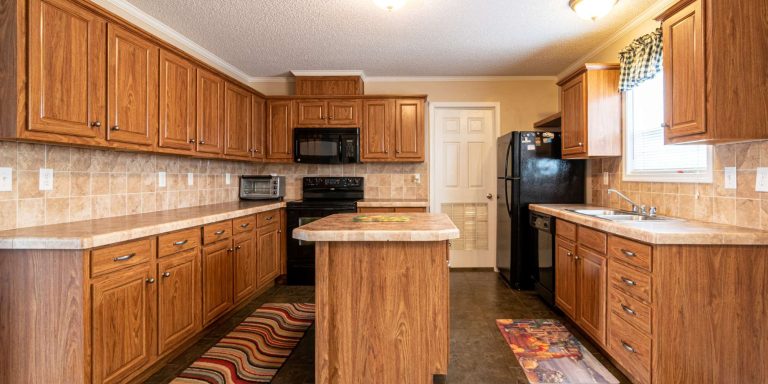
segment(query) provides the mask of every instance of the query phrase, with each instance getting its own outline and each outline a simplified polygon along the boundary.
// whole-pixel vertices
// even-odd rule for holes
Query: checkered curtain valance
[[[619,53],[619,57],[621,68],[619,90],[622,92],[631,90],[644,81],[649,80],[654,78],[656,74],[662,70],[662,52],[663,48],[662,37],[662,31],[660,27],[652,33],[640,37],[636,39],[627,47]]]

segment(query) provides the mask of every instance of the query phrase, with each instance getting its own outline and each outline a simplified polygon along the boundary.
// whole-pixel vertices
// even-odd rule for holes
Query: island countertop
[[[408,242],[423,241],[442,241],[458,238],[460,234],[458,229],[446,214],[416,213],[398,214],[366,215],[356,214],[338,214],[329,216],[295,229],[292,235],[295,239],[309,241],[342,242],[365,241],[404,241]],[[408,220],[404,222],[359,222],[354,219],[359,216],[385,216],[403,217]]]

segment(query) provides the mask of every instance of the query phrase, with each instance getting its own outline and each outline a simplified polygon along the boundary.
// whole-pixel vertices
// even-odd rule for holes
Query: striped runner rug
[[[290,355],[314,320],[315,316],[315,304],[297,304],[269,303],[264,304],[175,378],[171,383],[203,383],[212,384],[269,383]]]

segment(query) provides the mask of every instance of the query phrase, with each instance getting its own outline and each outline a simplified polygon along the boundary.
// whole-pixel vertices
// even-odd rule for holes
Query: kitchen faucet
[[[644,216],[649,215],[645,205],[635,203],[635,202],[628,197],[622,193],[615,189],[608,189],[608,193],[609,197],[612,193],[614,193],[627,202],[632,205],[632,212],[640,214]],[[651,206],[650,216],[656,216],[656,208]]]

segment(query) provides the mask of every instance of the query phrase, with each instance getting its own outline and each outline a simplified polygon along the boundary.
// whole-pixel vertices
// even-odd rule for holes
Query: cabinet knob
[[[241,246],[236,246],[235,248],[236,250],[240,250],[241,248]]]
[[[567,252],[567,256],[569,257],[573,257],[573,253],[571,252]]]
[[[259,149],[255,149],[253,150],[255,153],[259,153],[260,152]]]
[[[151,284],[155,283],[155,279],[153,278],[148,278],[144,281],[146,281],[146,283]]]
[[[199,143],[203,145],[205,144],[205,141],[204,140],[200,140],[200,142]]]
[[[398,148],[396,151],[396,154],[400,154],[401,152]]]
[[[166,271],[167,272],[165,272],[161,275],[166,278],[169,277],[170,277],[171,273]]]
[[[578,145],[579,147],[583,147],[583,143],[581,142],[579,142]]]
[[[193,144],[197,141],[194,139],[190,139],[189,142],[191,144]]]
[[[110,130],[115,131],[119,131],[120,129],[121,128],[117,125],[114,126],[110,128],[112,129]]]
[[[334,120],[334,117],[333,116],[329,116],[328,119],[330,120]]]
[[[385,154],[388,154],[388,150],[386,148],[384,151]]]
[[[227,250],[227,251],[231,253],[232,252],[234,252],[234,249],[230,248]]]
[[[103,125],[102,124],[99,120],[95,121],[91,123],[91,127],[95,128],[99,128]]]
[[[578,255],[574,255],[574,260],[578,261],[579,259],[580,261],[580,257]]]

